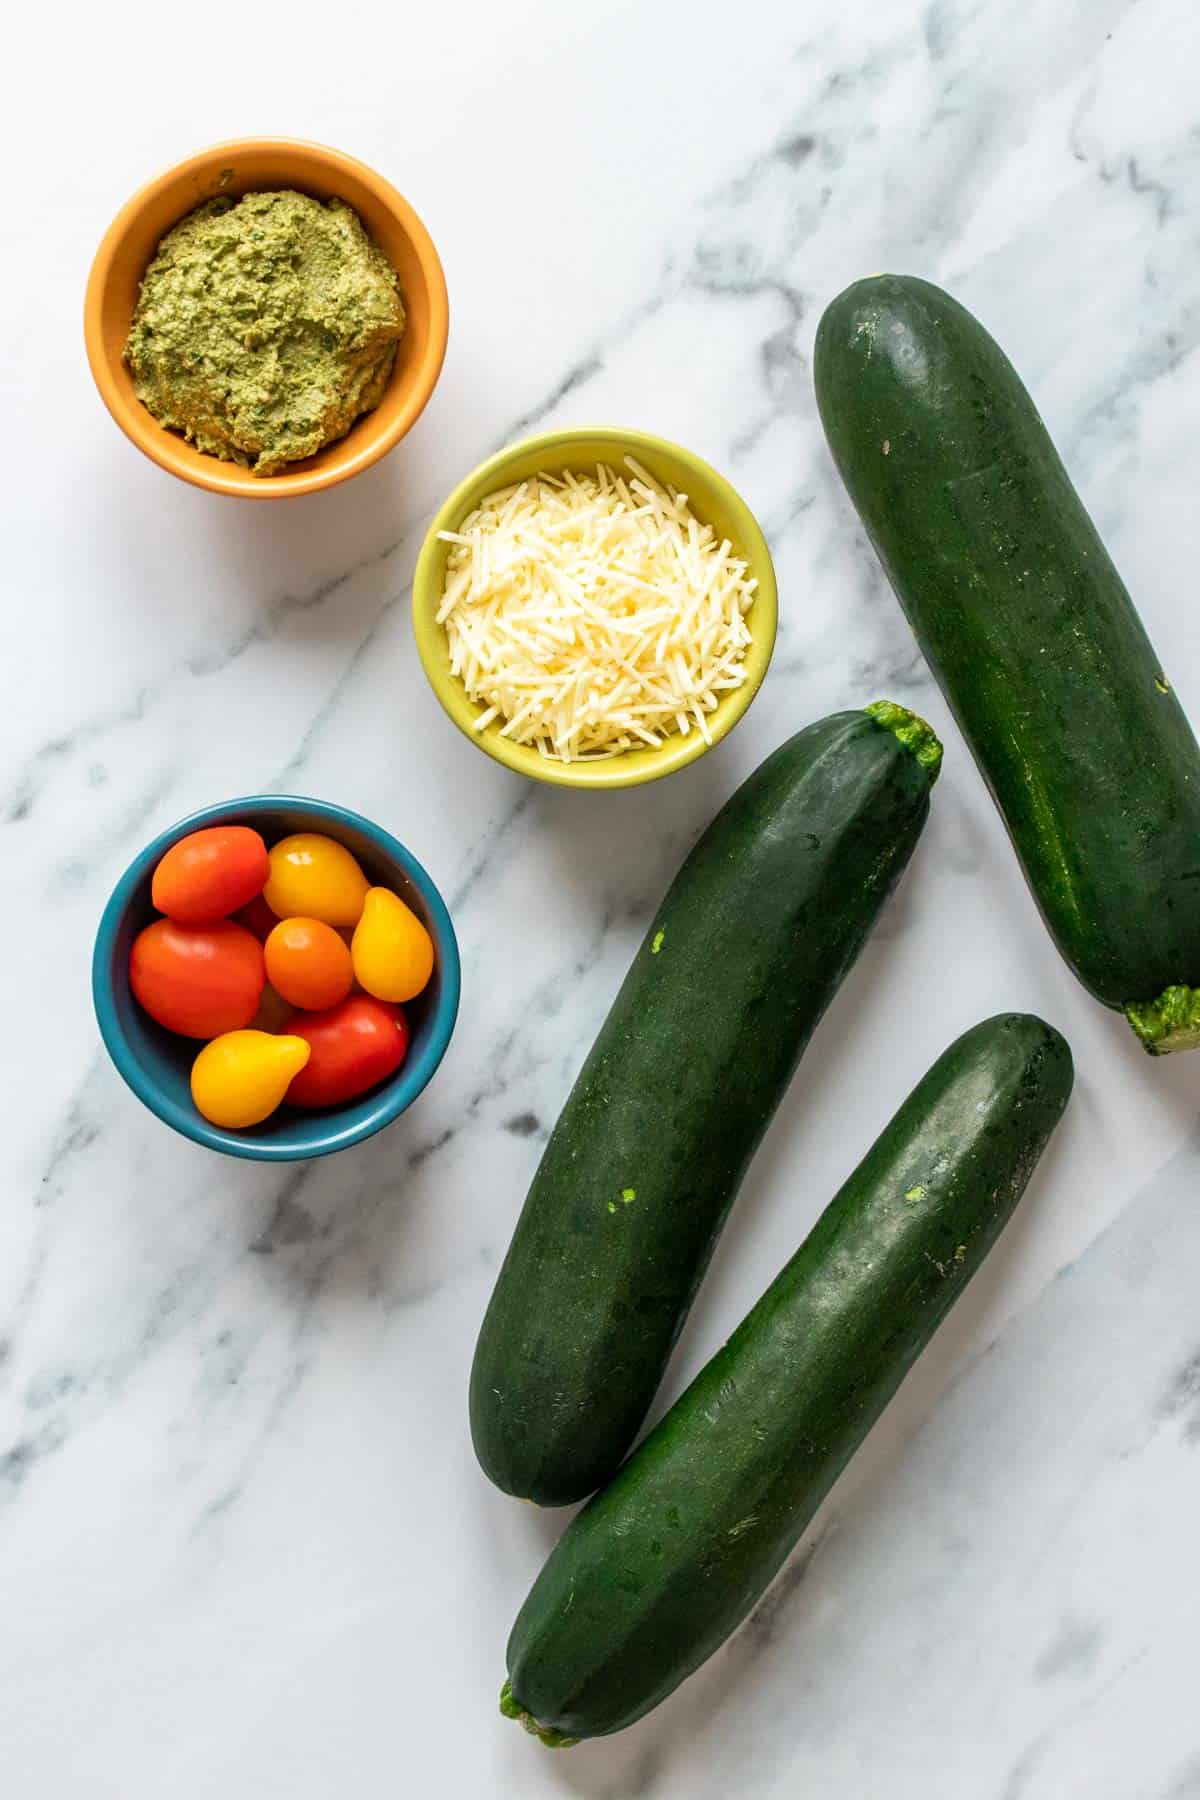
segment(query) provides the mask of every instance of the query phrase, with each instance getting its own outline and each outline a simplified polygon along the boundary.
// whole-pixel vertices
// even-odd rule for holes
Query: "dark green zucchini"
[[[941,750],[931,731],[905,710],[883,702],[875,709],[837,714],[808,727],[775,752],[737,791],[692,850],[658,911],[560,1116],[535,1177],[483,1323],[471,1376],[470,1407],[473,1443],[484,1471],[505,1491],[549,1505],[580,1500],[614,1473],[644,1418],[740,1181],[814,1028],[856,956],[921,834]]]
[[[831,303],[818,326],[814,367],[817,401],[833,457],[910,622],[1000,808],[1034,896],[1064,957],[1099,1001],[1124,1010],[1148,1050],[1158,1053],[1200,1043],[1200,808],[1200,750],[1135,609],[1020,378],[989,333],[953,298],[920,279],[885,275],[856,283]]]
[[[509,1640],[501,1709],[552,1745],[621,1730],[653,1708],[715,1651],[752,1608],[1008,1220],[1068,1099],[1072,1083],[1071,1052],[1056,1030],[1029,1015],[1002,1015],[969,1030],[931,1067],[762,1299],[607,1487],[577,1516],[555,1547],[522,1608]]]

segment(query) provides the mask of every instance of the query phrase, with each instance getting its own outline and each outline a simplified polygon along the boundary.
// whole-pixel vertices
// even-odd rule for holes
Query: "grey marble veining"
[[[770,1800],[809,1789],[848,1800],[1175,1800],[1200,1791],[1189,1571],[1200,1476],[1198,1081],[1187,1059],[1159,1068],[1073,982],[1043,933],[997,821],[828,462],[811,397],[811,341],[823,304],[851,278],[890,266],[949,284],[998,334],[1032,388],[1193,715],[1200,716],[1200,628],[1191,605],[1199,294],[1200,127],[1194,80],[1200,22],[1187,0],[885,0],[874,8],[628,4],[358,10],[349,60],[313,0],[239,22],[236,82],[227,37],[134,0],[115,39],[107,15],[63,21],[27,11],[14,29],[9,169],[39,143],[37,202],[12,206],[11,241],[37,279],[4,287],[6,612],[0,775],[9,1012],[7,1204],[0,1218],[0,1561],[10,1626],[0,1658],[0,1765],[14,1800],[382,1795]],[[1068,1118],[1005,1239],[744,1631],[661,1711],[619,1739],[547,1756],[496,1713],[507,1627],[562,1519],[507,1502],[477,1472],[466,1435],[465,1386],[475,1330],[541,1145],[663,887],[691,841],[745,772],[801,723],[886,694],[926,711],[948,746],[929,827],[899,894],[822,1028],[756,1162],[657,1403],[664,1407],[764,1287],[920,1071],[959,1029],[1001,1007],[1039,1010],[1071,1038],[1080,1078]],[[100,1053],[87,997],[91,936],[109,888],[149,834],[206,801],[276,787],[344,800],[396,830],[435,875],[452,905],[464,956],[464,1010],[443,1071],[411,1115],[358,1151],[285,1171],[209,1158],[140,1110]],[[445,721],[421,676],[407,620],[412,570],[428,518],[470,465],[524,430],[621,421],[683,440],[730,474],[767,528],[781,581],[781,633],[769,680],[738,733],[697,766],[654,788],[587,798],[526,785],[483,760]],[[78,336],[82,281],[107,219],[153,169],[205,143],[263,127],[335,142],[380,168],[415,202],[443,253],[452,298],[452,346],[434,403],[394,456],[335,493],[265,508],[209,498],[169,481],[120,438],[92,393]],[[43,98],[52,67],[58,125],[47,135]]]

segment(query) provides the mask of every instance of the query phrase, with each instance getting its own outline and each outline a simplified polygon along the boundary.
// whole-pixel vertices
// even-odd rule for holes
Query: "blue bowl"
[[[102,1038],[121,1076],[144,1104],[168,1125],[199,1144],[240,1158],[287,1162],[325,1155],[363,1141],[404,1112],[430,1081],[447,1048],[456,1020],[460,991],[460,962],[454,930],[442,897],[421,864],[392,835],[351,810],[315,799],[268,795],[238,799],[202,809],[163,832],[140,853],[118,882],[101,918],[93,958],[93,998]],[[319,1112],[284,1106],[258,1126],[236,1133],[212,1125],[197,1112],[190,1094],[190,1068],[201,1045],[162,1029],[134,1000],[128,980],[129,951],[138,932],[156,916],[151,900],[152,873],[163,853],[182,836],[201,827],[233,823],[251,824],[270,844],[298,832],[320,832],[337,839],[355,855],[371,882],[397,890],[427,926],[435,946],[435,971],[426,991],[404,1007],[411,1034],[407,1059],[393,1077],[357,1101]]]

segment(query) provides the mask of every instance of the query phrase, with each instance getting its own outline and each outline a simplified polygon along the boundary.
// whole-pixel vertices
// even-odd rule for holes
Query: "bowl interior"
[[[417,564],[413,592],[414,635],[425,670],[441,704],[457,726],[489,755],[533,779],[577,787],[610,788],[632,785],[662,776],[701,756],[708,747],[699,732],[672,736],[663,747],[631,750],[604,761],[563,764],[501,736],[503,719],[476,733],[472,723],[480,712],[451,670],[447,637],[436,617],[444,586],[449,546],[437,538],[438,530],[456,529],[485,495],[542,471],[581,470],[605,462],[618,470],[629,453],[661,483],[685,493],[697,518],[728,539],[758,580],[755,602],[747,616],[752,638],[745,660],[747,682],[724,696],[708,722],[714,743],[727,734],[745,712],[763,678],[773,650],[777,620],[776,580],[769,548],[753,513],[725,478],[695,454],[657,437],[631,431],[595,428],[547,434],[506,449],[480,466],[448,499],[432,522]]]
[[[286,139],[219,145],[173,168],[133,198],[114,223],[97,256],[86,306],[89,353],[103,397],[122,427],[144,451],[176,473],[207,488],[257,497],[299,492],[330,484],[366,466],[408,430],[422,409],[436,381],[444,355],[448,324],[446,293],[440,263],[425,228],[403,197],[365,166],[339,152]],[[319,199],[340,198],[352,206],[397,273],[407,318],[390,384],[377,408],[361,417],[344,437],[278,475],[262,477],[200,451],[158,423],[138,399],[123,355],[142,276],[164,234],[205,199],[287,187]]]
[[[212,808],[183,821],[142,852],[115,890],[101,925],[93,977],[96,1006],[103,1037],[117,1067],[132,1089],[160,1118],[196,1141],[245,1158],[286,1160],[321,1155],[366,1138],[403,1111],[422,1090],[439,1064],[452,1030],[458,1002],[459,966],[454,933],[442,900],[419,864],[393,839],[355,814],[314,801],[265,799]],[[371,883],[393,887],[424,922],[435,942],[435,974],[424,992],[404,1008],[412,1032],[408,1056],[394,1076],[360,1099],[336,1108],[308,1111],[284,1105],[261,1125],[233,1133],[212,1125],[197,1112],[190,1096],[190,1069],[201,1043],[169,1033],[146,1014],[133,998],[128,979],[129,954],[136,934],[156,916],[150,894],[153,869],[169,844],[203,824],[251,823],[270,844],[297,832],[314,831],[335,837],[354,853]]]

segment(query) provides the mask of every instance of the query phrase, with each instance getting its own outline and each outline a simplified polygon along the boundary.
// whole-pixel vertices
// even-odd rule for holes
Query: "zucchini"
[[[885,275],[855,283],[830,304],[818,327],[814,367],[817,402],[835,462],[906,615],[1001,810],[1030,886],[1062,955],[1096,999],[1124,1011],[1148,1050],[1159,1053],[1200,1043],[1200,781],[1200,750],[1144,628],[1023,384],[997,344],[972,315],[942,290],[915,278]]]
[[[474,1447],[484,1471],[504,1491],[545,1504],[566,1504],[587,1496],[616,1470],[644,1417],[745,1170],[814,1028],[854,960],[921,834],[941,750],[930,729],[903,709],[882,702],[876,709],[838,713],[805,729],[774,753],[736,792],[687,857],[651,926],[549,1139],[484,1318],[471,1376],[470,1411]]]
[[[771,1287],[603,1492],[579,1514],[556,1545],[521,1610],[509,1640],[501,1710],[553,1745],[621,1730],[649,1711],[710,1656],[750,1611],[1008,1220],[1068,1099],[1073,1078],[1070,1051],[1056,1030],[1029,1015],[1004,1015],[975,1026],[943,1053],[900,1109]]]

